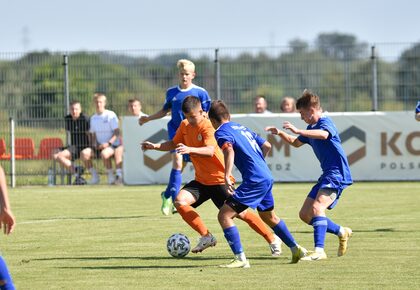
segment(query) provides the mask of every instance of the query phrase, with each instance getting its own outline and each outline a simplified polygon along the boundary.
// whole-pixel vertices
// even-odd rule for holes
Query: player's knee
[[[303,209],[301,209],[299,213],[299,218],[304,222],[308,224],[310,223],[311,219],[312,219],[311,214],[307,213],[309,212]]]

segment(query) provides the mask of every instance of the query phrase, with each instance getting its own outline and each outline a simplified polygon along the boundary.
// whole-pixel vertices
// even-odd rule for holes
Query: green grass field
[[[279,258],[273,258],[265,241],[248,228],[243,222],[237,221],[245,251],[251,263],[251,269],[222,269],[217,266],[227,262],[233,257],[216,219],[217,209],[209,202],[198,209],[208,227],[218,238],[218,245],[199,254],[190,254],[181,260],[170,257],[166,250],[166,239],[175,232],[185,233],[195,246],[197,235],[176,215],[165,217],[160,214],[160,196],[163,186],[113,187],[104,186],[88,187],[23,187],[9,190],[14,213],[17,218],[17,227],[13,235],[1,237],[1,249],[4,257],[7,261],[17,289],[420,289],[420,183],[410,182],[394,183],[358,183],[345,190],[343,198],[329,216],[338,223],[352,228],[355,234],[350,241],[347,256],[336,257],[338,242],[336,236],[328,235],[325,248],[330,259],[324,261],[289,264],[291,253],[283,244],[283,255]],[[313,247],[312,228],[302,223],[298,218],[298,212],[305,197],[312,184],[276,184],[274,191],[277,206],[276,211],[285,220],[298,242],[309,249]]]

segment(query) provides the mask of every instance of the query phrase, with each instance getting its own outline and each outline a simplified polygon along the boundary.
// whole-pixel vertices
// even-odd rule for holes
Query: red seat
[[[57,149],[61,149],[63,147],[63,143],[61,139],[61,138],[52,137],[48,137],[41,140],[39,150],[37,157],[37,159],[51,159],[53,154]]]
[[[34,154],[35,150],[34,141],[30,138],[15,138],[15,159],[30,159],[34,158]]]
[[[10,154],[6,154],[7,150],[6,143],[4,139],[0,139],[0,160],[3,160],[10,159]]]

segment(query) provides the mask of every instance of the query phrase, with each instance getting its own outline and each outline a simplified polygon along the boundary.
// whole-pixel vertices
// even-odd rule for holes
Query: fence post
[[[377,111],[378,109],[378,97],[377,70],[377,60],[375,50],[375,46],[372,46],[371,49],[372,77],[372,111]]]
[[[15,175],[15,131],[14,133],[15,128],[14,121],[12,117],[9,118],[10,134],[10,140],[11,156],[10,160],[11,164],[10,163],[11,167],[10,173],[11,177],[11,182],[10,186],[13,188],[15,188],[16,184]]]
[[[216,92],[216,96],[217,100],[219,100],[221,99],[220,84],[220,68],[219,55],[218,57],[219,48],[215,49],[215,72],[216,72],[215,76]]]
[[[65,106],[65,114],[63,115],[66,115],[70,113],[70,109],[69,90],[69,82],[68,61],[68,55],[64,53],[63,57],[64,75],[64,86]],[[66,136],[66,145],[69,146],[70,144],[70,132],[67,131]],[[54,160],[54,186],[56,183],[56,165]],[[67,184],[71,184],[71,174],[67,174]],[[64,182],[64,173],[62,169],[61,172],[61,184],[65,183]]]

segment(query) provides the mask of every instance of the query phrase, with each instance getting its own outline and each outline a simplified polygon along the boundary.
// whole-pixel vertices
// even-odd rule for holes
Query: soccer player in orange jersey
[[[193,253],[201,252],[207,248],[216,245],[216,239],[210,232],[195,209],[210,198],[219,210],[223,205],[229,194],[225,185],[224,168],[224,157],[214,137],[214,129],[203,110],[199,98],[192,96],[187,96],[183,102],[182,109],[185,117],[172,140],[157,144],[146,141],[141,144],[142,150],[153,150],[166,151],[175,150],[181,154],[189,154],[195,169],[195,179],[184,186],[175,198],[174,204],[184,221],[201,235],[198,245],[192,249]],[[281,240],[276,236],[267,228],[258,215],[251,211],[243,211],[239,217],[250,225],[249,226],[266,239],[269,244],[272,256],[279,256],[281,252]]]

